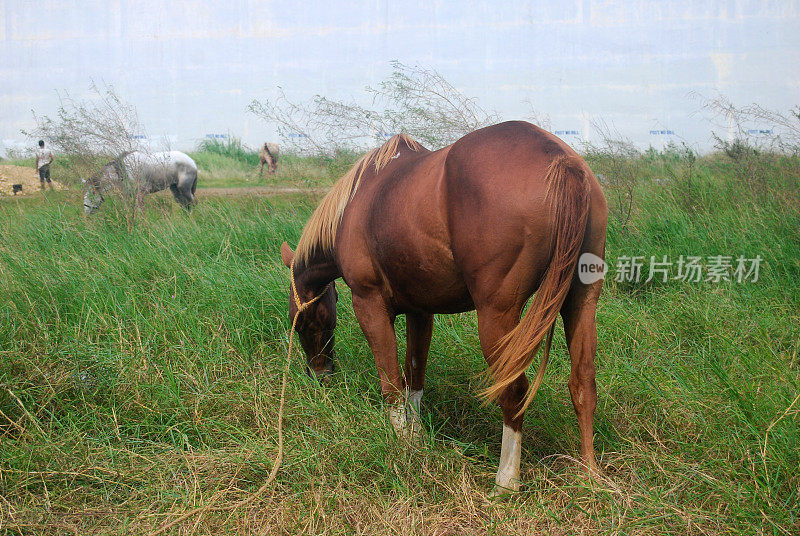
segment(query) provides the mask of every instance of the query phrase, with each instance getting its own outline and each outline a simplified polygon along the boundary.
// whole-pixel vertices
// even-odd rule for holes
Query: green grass
[[[396,441],[385,418],[374,362],[352,312],[349,292],[341,282],[336,346],[339,370],[330,386],[321,388],[305,376],[299,354],[293,359],[285,418],[285,458],[275,484],[249,506],[231,513],[210,511],[185,521],[171,533],[356,534],[797,534],[800,530],[800,373],[800,238],[797,161],[765,162],[757,186],[742,179],[736,164],[710,157],[697,163],[644,161],[629,224],[617,213],[610,216],[607,261],[623,255],[760,255],[765,259],[758,283],[607,283],[598,309],[598,403],[595,444],[606,479],[588,482],[574,461],[579,451],[577,425],[566,385],[570,367],[560,326],[546,380],[526,416],[522,465],[523,491],[496,503],[486,499],[498,463],[501,433],[500,411],[476,399],[482,363],[474,314],[437,316],[422,411],[428,434],[419,445]],[[131,230],[112,198],[95,218],[83,219],[78,193],[47,192],[47,196],[2,200],[0,213],[0,534],[141,534],[193,507],[234,503],[257,490],[271,468],[276,449],[276,415],[287,342],[287,272],[278,255],[282,240],[294,244],[318,197],[206,198],[188,215],[165,196],[148,198],[144,215]],[[315,164],[324,185],[331,167]],[[402,350],[404,323],[398,322]]]
[[[259,174],[258,164],[254,165],[237,160],[229,156],[199,151],[188,154],[196,161],[198,168],[198,188],[236,188],[259,187],[294,188],[328,187],[344,172],[339,162],[310,157],[300,157],[290,154],[280,155],[277,172],[271,175],[265,167],[263,174]]]
[[[280,154],[276,173],[270,174],[267,168],[259,175],[259,159],[258,152],[247,148],[236,137],[225,141],[213,140],[205,140],[200,144],[195,152],[189,153],[198,165],[199,174],[198,188],[229,188],[252,187],[301,188],[330,186],[339,177],[354,163],[358,155],[347,153],[339,155],[335,158],[299,156],[291,153]]]
[[[250,167],[259,165],[259,158],[258,151],[254,151],[243,144],[239,138],[234,137],[230,137],[224,140],[214,139],[205,139],[199,143],[197,150],[198,154],[215,155],[225,157],[231,160],[240,162]]]

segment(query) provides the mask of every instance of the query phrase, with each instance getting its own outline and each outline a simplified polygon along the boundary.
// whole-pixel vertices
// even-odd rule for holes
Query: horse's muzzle
[[[310,363],[307,364],[306,371],[309,376],[318,380],[320,384],[325,385],[329,383],[330,377],[334,374],[336,369],[334,359],[328,357],[324,362],[317,365]]]

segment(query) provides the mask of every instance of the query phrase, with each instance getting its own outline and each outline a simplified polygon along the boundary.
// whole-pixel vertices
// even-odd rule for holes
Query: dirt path
[[[0,165],[0,197],[9,196],[13,196],[13,185],[17,184],[21,186],[22,190],[18,192],[18,196],[32,195],[38,192],[40,188],[38,173],[31,167],[27,167],[11,165]],[[53,180],[52,185],[53,189],[62,190],[67,188],[65,186]]]
[[[305,194],[315,196],[323,196],[329,188],[311,187],[305,188],[286,186],[253,186],[251,187],[220,187],[198,188],[196,193],[198,197],[237,197],[248,196],[265,197],[285,195]],[[32,169],[0,165],[0,198],[7,197],[12,197],[12,184],[23,183],[23,190],[19,195],[31,195],[39,192],[38,178]],[[68,189],[63,185],[53,181],[54,189],[61,190]],[[153,195],[172,196],[168,189]]]
[[[315,187],[309,188],[288,187],[272,186],[256,186],[252,187],[224,187],[198,188],[196,194],[198,197],[209,196],[269,196],[299,194],[309,194],[320,195],[325,193],[328,189]]]

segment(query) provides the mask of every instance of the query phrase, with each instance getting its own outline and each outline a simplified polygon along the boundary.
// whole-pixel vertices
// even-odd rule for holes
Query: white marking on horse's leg
[[[521,431],[515,431],[508,426],[504,424],[503,431],[500,462],[496,478],[496,487],[495,491],[517,491],[519,488],[519,481],[521,450]]]
[[[404,436],[407,423],[406,407],[403,403],[389,407],[389,420],[398,436]]]
[[[421,435],[424,429],[419,413],[423,393],[423,389],[415,390],[410,390],[406,387],[405,395],[405,399],[407,407],[407,413],[406,434],[413,438]]]
[[[407,390],[407,398],[409,406],[417,413],[419,413],[422,398],[423,394],[423,389],[417,390]]]

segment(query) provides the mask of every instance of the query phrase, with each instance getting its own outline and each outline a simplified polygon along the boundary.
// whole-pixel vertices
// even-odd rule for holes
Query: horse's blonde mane
[[[401,142],[414,151],[418,151],[422,146],[407,134],[402,133],[393,136],[380,147],[373,149],[365,155],[343,176],[336,182],[320,203],[305,226],[295,253],[295,263],[300,264],[305,264],[315,252],[326,254],[333,252],[336,234],[340,222],[347,204],[351,201],[357,190],[364,172],[372,164],[377,173],[397,155]]]

